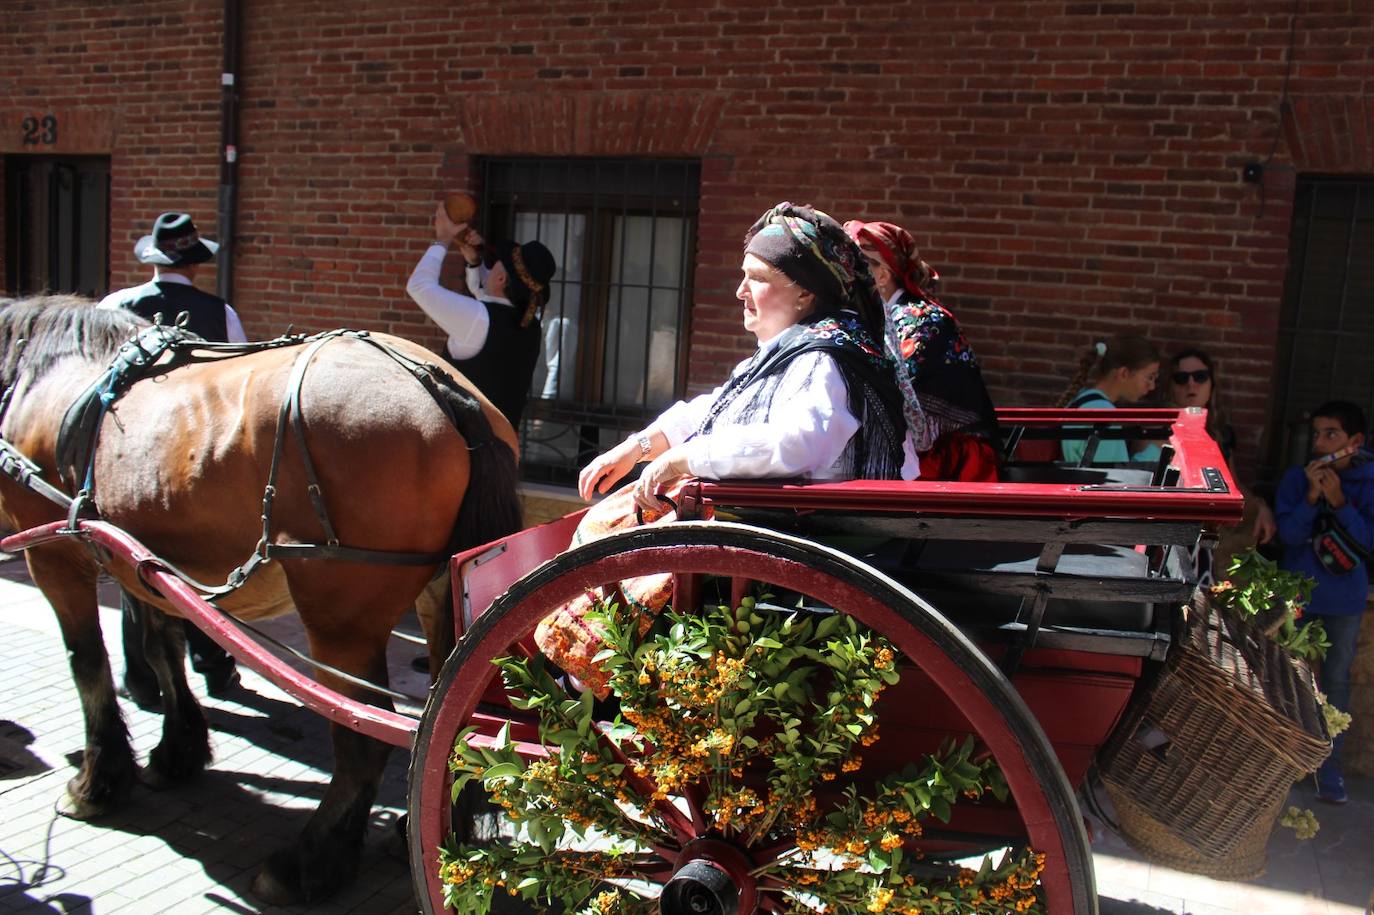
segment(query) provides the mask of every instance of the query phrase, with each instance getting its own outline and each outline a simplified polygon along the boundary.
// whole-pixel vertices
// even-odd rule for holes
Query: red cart
[[[99,522],[79,522],[79,533],[141,569],[145,579],[240,658],[335,722],[412,750],[409,839],[417,900],[426,913],[462,897],[465,874],[500,850],[505,888],[513,894],[539,894],[555,857],[574,870],[598,869],[615,893],[584,900],[607,911],[660,905],[665,913],[820,911],[829,881],[873,882],[887,863],[915,861],[905,886],[976,883],[988,876],[954,863],[994,848],[1029,864],[998,886],[1031,888],[1049,913],[1097,912],[1092,859],[1075,792],[1140,682],[1168,654],[1175,612],[1195,587],[1190,551],[1242,517],[1242,499],[1198,411],[1150,410],[1076,411],[1011,409],[999,411],[1010,456],[999,484],[858,481],[834,484],[696,483],[684,491],[684,514],[710,507],[716,520],[649,525],[568,549],[581,512],[456,556],[452,563],[459,644],[440,672],[420,720],[349,701],[297,673],[248,639],[130,537]],[[531,635],[550,612],[594,589],[646,575],[668,575],[674,612],[734,613],[727,623],[778,633],[783,626],[845,632],[884,675],[880,699],[859,714],[864,747],[848,756],[817,740],[814,756],[834,759],[805,793],[820,826],[796,827],[801,804],[769,791],[770,775],[751,763],[732,770],[720,746],[682,750],[680,757],[713,759],[710,779],[658,781],[665,748],[626,725],[630,718],[666,727],[688,713],[665,692],[657,710],[651,690],[594,701],[541,664]],[[944,747],[949,780],[968,779],[958,803],[923,797],[923,824],[848,850],[823,847],[825,810],[879,811],[864,799]],[[510,821],[478,843],[455,802],[457,783],[483,784],[508,801],[532,767],[552,761],[602,793],[592,814],[569,802],[564,826],[552,828],[550,810]],[[1115,437],[1168,441],[1151,465],[1081,466],[1023,457],[1065,436],[1097,441]],[[797,683],[796,695],[820,695],[843,675],[862,684],[863,670],[825,666],[825,655],[803,647],[795,669],[824,670],[825,684]],[[532,705],[518,678],[545,676],[573,705],[556,714]],[[758,737],[774,746],[806,746],[807,732],[763,717]],[[899,911],[902,897],[880,887],[855,911]],[[61,535],[56,524],[7,539],[4,549],[22,548]],[[652,657],[652,633],[624,635],[630,655]],[[724,784],[758,803],[742,812],[716,795]],[[745,662],[764,664],[764,651],[746,640]],[[640,684],[667,683],[667,673],[640,670]],[[616,810],[633,842],[616,844]],[[921,796],[910,777],[896,797]],[[464,769],[464,751],[483,766]],[[896,652],[890,664],[876,644]]]

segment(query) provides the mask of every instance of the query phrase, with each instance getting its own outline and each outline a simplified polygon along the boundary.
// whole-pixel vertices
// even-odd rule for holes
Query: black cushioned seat
[[[976,576],[1012,573],[1034,573],[1043,545],[986,541],[931,541],[916,546],[906,557],[897,575],[909,586],[947,616],[960,623],[975,626],[995,626],[1015,621],[1022,603],[1021,596],[986,592],[977,587]],[[1153,630],[1153,605],[1148,602],[1052,598],[1048,602],[1043,625],[1141,632]],[[1130,547],[1088,544],[1068,544],[1055,569],[1056,573],[1089,578],[1147,578],[1148,558]]]

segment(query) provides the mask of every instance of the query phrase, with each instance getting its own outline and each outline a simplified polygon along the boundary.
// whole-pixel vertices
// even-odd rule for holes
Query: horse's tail
[[[510,446],[495,434],[479,400],[450,379],[431,390],[467,445],[470,453],[469,476],[462,503],[449,543],[448,553],[458,553],[516,532],[523,527],[521,505],[517,489],[518,479],[517,460]],[[431,678],[436,677],[440,666],[454,648],[453,601],[449,571],[445,566],[418,599],[416,606],[428,635]]]
[[[521,505],[518,493],[518,473],[516,457],[507,443],[496,435],[479,402],[464,392],[453,391],[450,396],[461,397],[462,401],[452,413],[457,430],[467,443],[470,456],[469,479],[451,542],[454,553],[518,532],[523,527]]]

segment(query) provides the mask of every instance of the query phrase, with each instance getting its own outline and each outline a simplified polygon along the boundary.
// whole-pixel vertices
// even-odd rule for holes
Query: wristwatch
[[[648,434],[641,432],[636,439],[641,451],[641,456],[647,458],[650,454],[652,450],[652,441]]]

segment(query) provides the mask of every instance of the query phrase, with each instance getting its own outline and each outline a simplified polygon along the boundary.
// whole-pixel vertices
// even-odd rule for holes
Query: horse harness
[[[182,329],[154,323],[121,347],[110,367],[76,399],[63,416],[56,448],[58,471],[84,481],[74,498],[43,480],[41,467],[0,435],[0,472],[68,511],[68,527],[75,531],[79,518],[98,518],[94,476],[96,445],[101,424],[114,403],[137,381],[189,364],[305,344],[304,350],[296,357],[278,413],[272,459],[262,501],[262,535],[251,556],[230,573],[224,586],[204,585],[163,560],[160,564],[207,596],[221,597],[240,588],[258,567],[275,559],[307,558],[383,565],[426,566],[446,561],[454,550],[432,553],[377,550],[342,545],[328,515],[314,462],[307,446],[300,396],[306,371],[316,354],[328,343],[345,337],[366,343],[396,362],[421,384],[458,429],[456,394],[464,409],[477,406],[470,394],[457,388],[435,364],[415,360],[365,331],[340,329],[309,336],[294,334],[256,343],[210,343],[187,335]],[[288,426],[299,448],[307,483],[307,495],[325,536],[325,543],[273,542],[272,515]],[[0,420],[6,411],[15,388],[13,384],[0,395]]]

